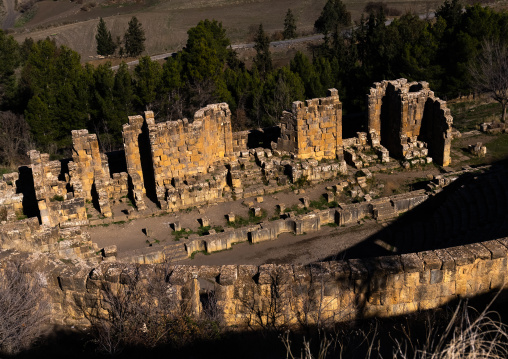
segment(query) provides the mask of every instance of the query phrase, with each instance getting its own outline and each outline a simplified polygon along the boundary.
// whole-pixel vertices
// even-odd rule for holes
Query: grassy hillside
[[[104,17],[106,22],[114,37],[122,36],[132,15],[136,15],[143,25],[147,36],[146,51],[151,54],[177,50],[183,46],[187,38],[186,31],[205,18],[222,21],[233,43],[241,43],[249,41],[256,26],[262,21],[266,32],[282,31],[284,17],[287,9],[291,8],[298,18],[298,32],[312,33],[314,22],[321,12],[326,0],[208,0],[147,0],[143,3],[135,2],[114,2],[102,0],[77,1],[72,3],[60,1],[43,1],[36,4],[36,12],[31,19],[21,26],[14,29],[14,36],[19,42],[28,36],[36,40],[51,37],[59,44],[64,44],[79,52],[85,61],[95,54],[95,33],[99,17]],[[388,2],[388,6],[404,11],[414,11],[423,13],[436,6],[437,2],[403,1]],[[345,0],[346,3],[354,18],[359,18],[367,0]]]

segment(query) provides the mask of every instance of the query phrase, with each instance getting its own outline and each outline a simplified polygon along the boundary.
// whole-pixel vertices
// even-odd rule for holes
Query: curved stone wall
[[[202,310],[202,294],[213,291],[216,299],[216,310],[228,325],[240,327],[270,324],[285,325],[347,320],[375,316],[389,316],[410,313],[419,310],[435,308],[457,298],[471,297],[505,287],[508,258],[508,237],[484,242],[449,248],[392,256],[317,263],[308,266],[294,265],[234,265],[197,267],[193,266],[136,265],[104,262],[92,267],[81,261],[63,262],[50,255],[24,254],[8,251],[0,252],[0,262],[17,261],[22,263],[22,270],[27,273],[41,273],[52,300],[52,319],[54,323],[87,325],[86,315],[100,298],[101,288],[112,287],[117,290],[138,280],[140,291],[143,284],[157,280],[165,281],[170,296],[176,307],[184,313],[199,315]],[[170,275],[164,276],[156,274],[165,270]]]

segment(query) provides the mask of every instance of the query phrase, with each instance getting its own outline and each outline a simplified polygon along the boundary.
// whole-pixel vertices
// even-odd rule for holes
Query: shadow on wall
[[[36,197],[33,176],[31,168],[27,166],[23,166],[18,168],[19,174],[19,178],[16,184],[17,189],[17,193],[23,194],[23,199],[22,203],[23,207],[23,214],[28,217],[37,217],[41,224],[41,218]]]
[[[343,114],[342,121],[342,138],[345,139],[356,137],[358,132],[367,132],[368,128],[366,112],[359,112],[357,113],[351,113]]]
[[[394,357],[395,348],[400,345],[404,350],[398,357],[416,357],[416,351],[425,349],[435,351],[442,338],[446,340],[447,336],[443,335],[448,327],[453,330],[468,316],[471,324],[492,299],[493,293],[470,298],[466,304],[470,308],[467,312],[462,308],[466,306],[457,299],[433,310],[423,310],[417,314],[383,318],[360,320],[336,325],[332,328],[310,326],[289,332],[291,353],[302,352],[304,340],[308,342],[311,353],[318,353],[325,336],[331,341],[332,345],[328,347],[325,358],[379,358]],[[237,359],[240,352],[242,358],[248,359],[267,358],[265,359],[285,358],[287,354],[283,341],[285,328],[275,328],[244,331],[223,331],[212,321],[194,321],[194,333],[172,339],[177,343],[159,345],[152,347],[143,346],[127,347],[114,356],[120,358],[138,358],[147,356],[181,358]],[[71,357],[75,359],[110,358],[107,354],[100,355],[99,345],[91,340],[90,332],[85,331],[57,330],[41,340],[33,347],[11,358],[51,357],[55,359]],[[508,308],[505,304],[507,295],[504,290],[490,308],[497,313],[493,318],[496,322],[501,318],[507,318]],[[471,332],[481,334],[481,329]],[[497,344],[503,343],[501,335]],[[457,307],[458,316],[454,316]],[[209,335],[211,330],[216,335]],[[449,323],[457,324],[449,327]]]
[[[248,137],[247,144],[248,149],[259,148],[257,147],[267,148],[271,148],[271,141],[276,143],[281,134],[281,130],[279,126],[270,127],[261,129],[257,129],[249,131]]]
[[[114,173],[128,172],[127,171],[127,164],[124,150],[121,150],[117,151],[107,152],[106,155],[107,156],[110,173],[109,172],[110,177],[112,177]]]
[[[155,179],[153,162],[151,150],[150,140],[148,126],[146,121],[143,121],[143,125],[141,129],[141,132],[138,137],[139,149],[141,164],[143,175],[143,179],[146,192],[146,196],[154,203],[161,207],[157,197]]]
[[[355,246],[344,251],[322,259],[324,261],[340,259],[361,258],[408,253],[443,248],[506,237],[508,236],[508,165],[508,159],[493,164],[490,170],[484,173],[466,173],[462,175],[440,192],[432,196],[420,205],[400,216],[381,231],[373,235]]]

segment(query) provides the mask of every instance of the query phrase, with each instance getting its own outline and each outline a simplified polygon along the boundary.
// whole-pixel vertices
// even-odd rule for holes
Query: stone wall
[[[274,320],[276,325],[319,324],[377,316],[390,316],[406,314],[438,307],[458,298],[467,298],[505,288],[508,271],[508,238],[442,249],[384,257],[317,263],[308,266],[296,265],[268,265],[178,266],[164,267],[169,272],[167,287],[175,306],[196,315],[201,312],[200,293],[206,291],[215,293],[217,311],[227,324],[239,328],[260,326]],[[103,262],[96,266],[79,261],[68,264],[46,257],[22,254],[25,273],[41,272],[52,299],[52,322],[64,324],[88,324],[84,315],[100,296],[100,288],[108,284],[116,288],[130,284],[136,277],[141,285],[144,281],[164,280],[155,274],[163,268],[156,265],[133,265]],[[0,252],[3,263],[20,257],[20,253]],[[202,288],[200,283],[209,283]]]
[[[16,171],[15,173],[4,174],[0,183],[0,222],[6,221],[11,222],[16,220],[23,215],[23,196],[21,193],[17,193],[17,187],[16,183],[19,179],[19,175]]]
[[[233,132],[232,137],[232,142],[233,150],[235,153],[249,150],[248,145],[248,139],[250,131],[241,131],[237,132]]]
[[[425,108],[423,123],[421,128],[420,135],[423,141],[427,142],[429,150],[429,155],[439,164],[445,166],[451,163],[450,153],[451,149],[452,131],[452,127],[453,119],[451,115],[450,110],[447,106],[445,101],[443,101],[438,98],[432,97],[427,100]]]
[[[146,208],[146,205],[144,201],[144,196],[146,193],[143,174],[139,144],[139,138],[141,135],[144,122],[144,118],[141,116],[129,116],[129,120],[128,124],[124,124],[122,133],[124,145],[127,166],[127,170],[132,187],[132,192],[134,201],[138,210],[142,210]]]
[[[234,159],[231,125],[231,113],[227,104],[223,103],[208,106],[196,112],[194,116],[194,121],[190,122],[186,119],[155,124],[152,114],[145,113],[145,120],[148,125],[155,177],[156,192],[159,202],[165,203],[168,196],[167,192],[172,190],[176,181],[182,181],[194,176],[206,174],[213,171],[213,165],[218,162],[232,160]]]
[[[74,198],[74,192],[70,191],[70,178],[69,173],[62,172],[62,162],[58,161],[49,161],[49,154],[42,154],[32,149],[29,154],[34,183],[34,187],[42,224],[51,227],[58,226],[56,225],[65,226],[87,225],[88,221],[85,206],[85,201],[83,197]],[[69,169],[74,165],[69,162]]]
[[[112,215],[109,199],[111,195],[109,168],[106,155],[100,153],[96,134],[89,134],[87,130],[72,130],[73,152],[73,160],[75,165],[70,167],[71,183],[74,190],[74,196],[83,198],[87,201],[97,201],[101,214],[106,217],[111,217]]]
[[[85,259],[97,263],[102,260],[102,255],[97,245],[91,241],[89,233],[80,227],[60,228],[57,226],[51,227],[40,225],[38,219],[34,217],[0,225],[0,250],[12,250],[30,253],[49,253],[54,254],[57,258],[61,258],[66,260],[79,259]]]
[[[281,119],[281,135],[276,146],[278,151],[284,151],[294,155],[297,159],[306,159],[310,158],[319,160],[324,159],[331,159],[342,158],[342,104],[339,99],[338,92],[336,89],[329,89],[329,97],[307,100],[307,107],[300,101],[293,102],[292,112],[284,112]]]
[[[368,107],[368,130],[373,145],[379,143],[388,149],[391,155],[399,159],[412,160],[421,157],[426,157],[429,152],[433,158],[438,164],[445,166],[450,164],[451,127],[453,120],[445,102],[434,96],[434,93],[430,90],[427,82],[414,82],[408,83],[406,79],[398,79],[400,80],[377,82],[367,95]]]

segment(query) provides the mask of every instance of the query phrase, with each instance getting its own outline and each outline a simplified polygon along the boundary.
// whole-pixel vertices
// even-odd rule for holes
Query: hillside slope
[[[99,18],[103,16],[114,38],[123,35],[132,16],[136,15],[145,29],[147,41],[146,46],[146,54],[152,54],[178,50],[185,44],[187,37],[186,31],[204,19],[215,19],[222,22],[227,30],[228,35],[233,42],[245,42],[252,36],[261,21],[268,32],[282,31],[285,13],[289,7],[298,18],[297,26],[298,32],[308,33],[312,31],[314,23],[327,0],[280,0],[276,1],[264,0],[162,0],[158,2],[147,0],[141,3],[102,1],[90,0],[81,4],[77,2],[43,1],[36,4],[37,12],[23,27],[14,29],[13,35],[19,42],[29,36],[36,40],[51,37],[59,44],[66,45],[79,52],[85,61],[96,54],[95,35]],[[425,11],[425,3],[414,1],[396,1],[389,4],[402,10]],[[346,0],[346,3],[354,18],[358,19],[367,0],[350,1]]]

